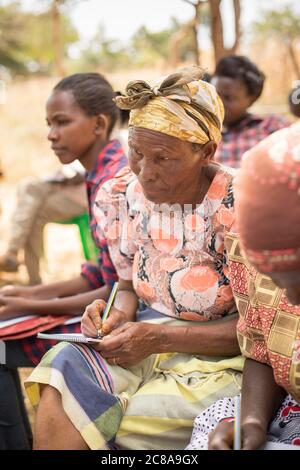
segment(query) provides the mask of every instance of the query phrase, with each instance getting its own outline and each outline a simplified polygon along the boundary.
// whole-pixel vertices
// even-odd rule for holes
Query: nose
[[[52,142],[58,140],[58,133],[56,129],[52,126],[50,126],[47,137],[48,140]]]
[[[154,163],[145,160],[144,158],[140,163],[140,168],[139,177],[140,181],[144,181],[146,183],[152,182],[156,180],[157,176]]]

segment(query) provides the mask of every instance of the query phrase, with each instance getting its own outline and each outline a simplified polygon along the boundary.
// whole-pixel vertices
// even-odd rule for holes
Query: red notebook
[[[20,339],[35,335],[39,332],[45,331],[52,328],[62,324],[66,321],[70,319],[70,316],[62,315],[60,316],[56,315],[54,316],[50,315],[45,316],[39,316],[29,317],[15,323],[7,325],[2,327],[0,321],[0,340],[9,340]]]

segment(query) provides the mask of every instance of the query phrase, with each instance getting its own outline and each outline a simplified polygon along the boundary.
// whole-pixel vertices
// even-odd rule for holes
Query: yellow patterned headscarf
[[[223,104],[214,87],[201,79],[203,75],[203,71],[200,67],[194,66],[162,78],[152,87],[142,80],[129,82],[125,91],[125,95],[116,97],[115,101],[119,108],[131,110],[129,122],[129,126],[145,128],[167,134],[192,143],[204,144],[212,140],[218,143],[221,139],[221,128],[224,115]]]

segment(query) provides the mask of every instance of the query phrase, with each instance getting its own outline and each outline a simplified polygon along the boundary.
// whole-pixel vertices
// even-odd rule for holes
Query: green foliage
[[[170,53],[170,41],[173,35],[178,29],[180,26],[178,22],[172,18],[170,27],[158,32],[151,32],[144,26],[140,27],[136,33],[133,36],[131,40],[131,54],[134,62],[140,65],[151,65],[159,60],[163,59],[167,60]]]
[[[5,67],[13,69],[19,72],[22,72],[26,69],[23,63],[24,45],[22,41],[22,32],[24,31],[26,23],[24,17],[19,14],[19,2],[13,2],[12,4],[6,7],[0,6],[0,64],[5,66]]]
[[[120,41],[106,37],[104,28],[100,26],[98,31],[89,43],[84,46],[79,42],[78,34],[69,18],[70,7],[87,0],[39,0],[39,13],[25,12],[21,9],[21,1],[6,2],[6,6],[0,6],[0,63],[8,68],[13,73],[52,73],[55,53],[53,39],[53,13],[56,7],[59,14],[62,32],[61,43],[63,48],[62,55],[68,66],[68,71],[83,71],[101,69],[108,71],[146,65],[151,66],[159,62],[166,62],[170,59],[173,37],[184,28],[187,32],[176,44],[179,60],[183,61],[193,59],[194,40],[192,29],[188,30],[185,25],[172,18],[169,27],[154,33],[144,26],[139,28],[125,46]],[[201,7],[200,24],[208,29],[210,18],[208,5]],[[80,58],[71,60],[69,56],[69,47],[76,43]],[[193,13],[191,8],[191,19]]]
[[[268,11],[265,12],[261,20],[261,21],[254,23],[253,28],[254,33],[259,36],[262,37],[270,36],[271,35],[285,41],[292,41],[295,39],[300,37],[300,17],[290,6],[286,6],[280,10]]]
[[[24,74],[32,72],[47,73],[51,72],[54,59],[52,32],[51,12],[48,11],[38,14],[22,11],[19,2],[14,2],[5,7],[0,7],[0,63],[10,69],[12,73],[22,73]],[[69,46],[78,41],[79,37],[76,30],[67,17],[63,14],[62,19],[62,35],[63,53],[67,57]]]
[[[80,56],[78,60],[74,60],[69,64],[73,73],[79,70],[84,72],[93,70],[100,68],[104,70],[111,71],[124,67],[129,67],[131,59],[127,49],[117,40],[107,38],[105,32],[105,28],[101,25],[94,36],[80,51]]]
[[[76,65],[77,69],[79,65],[84,70],[89,70],[100,67],[104,70],[110,71],[123,68],[128,68],[136,66],[152,65],[156,63],[160,60],[167,60],[170,52],[170,41],[172,36],[178,29],[180,25],[176,20],[172,19],[171,26],[168,28],[158,32],[151,32],[144,25],[133,35],[128,45],[124,46],[119,41],[112,39],[107,39],[104,27],[100,26],[98,31],[89,43],[81,52],[81,57]]]

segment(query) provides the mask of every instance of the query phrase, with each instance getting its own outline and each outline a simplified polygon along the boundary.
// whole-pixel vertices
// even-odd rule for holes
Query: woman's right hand
[[[108,317],[106,321],[102,323],[102,316],[106,306],[106,301],[99,299],[101,300],[96,300],[86,307],[86,308],[81,321],[81,330],[83,335],[90,337],[97,337],[99,329],[103,335],[107,335],[113,330],[121,325],[126,322],[126,318],[124,312],[119,310],[114,307],[111,307]]]
[[[234,445],[234,422],[222,421],[218,425],[209,435],[208,442],[208,446],[209,450],[232,450]],[[255,450],[261,447],[265,443],[266,439],[266,432],[260,427],[258,423],[247,423],[242,426],[242,450]]]

